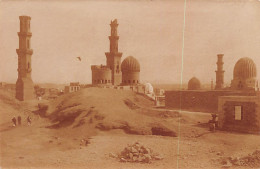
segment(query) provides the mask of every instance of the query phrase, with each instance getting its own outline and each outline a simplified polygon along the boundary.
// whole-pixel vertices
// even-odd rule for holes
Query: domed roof
[[[188,83],[188,90],[196,90],[200,89],[200,81],[195,77],[194,77],[190,79]]]
[[[140,72],[140,65],[138,61],[132,56],[128,56],[128,57],[124,59],[121,65],[122,72],[130,71],[135,72]]]
[[[233,78],[235,79],[240,78],[242,79],[255,78],[257,74],[256,66],[254,62],[251,58],[245,57],[240,59],[236,62],[233,73]]]

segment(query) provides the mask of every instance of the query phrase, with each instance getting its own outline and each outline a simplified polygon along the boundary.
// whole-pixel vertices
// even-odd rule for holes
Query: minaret
[[[213,79],[211,79],[211,90],[213,90]]]
[[[31,48],[31,43],[30,41],[32,34],[30,30],[30,23],[31,17],[27,16],[21,16],[19,17],[20,21],[20,32],[18,32],[19,40],[19,49],[15,49],[18,55],[18,78],[16,84],[16,99],[20,100],[20,101],[33,99],[34,97],[34,87],[33,82],[31,78],[31,70],[32,72],[31,63],[31,55],[33,54],[33,50]]]
[[[259,92],[259,87],[258,80],[256,84],[255,90]]]
[[[223,88],[224,82],[224,76],[223,63],[224,65],[223,58],[224,54],[218,54],[217,57],[218,55],[218,60],[216,64],[217,64],[217,71],[215,71],[216,73],[216,84],[215,88],[216,90],[221,89]]]
[[[119,37],[117,34],[117,29],[118,25],[117,20],[116,18],[115,20],[111,21],[110,25],[111,27],[111,36],[109,36],[110,44],[110,52],[106,52],[105,54],[107,59],[107,65],[112,71],[112,84],[115,85],[120,85],[122,81],[121,63],[121,61],[122,53],[119,53],[118,50],[118,43]]]

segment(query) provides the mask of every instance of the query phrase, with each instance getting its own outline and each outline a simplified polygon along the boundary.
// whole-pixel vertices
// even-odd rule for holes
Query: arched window
[[[30,69],[30,63],[28,61],[28,69]]]
[[[119,73],[119,65],[117,65],[116,69],[116,73]]]
[[[128,81],[129,85],[131,82],[129,79]]]
[[[135,83],[135,80],[133,80],[133,83]]]
[[[239,81],[238,87],[240,90],[243,86],[241,81]]]

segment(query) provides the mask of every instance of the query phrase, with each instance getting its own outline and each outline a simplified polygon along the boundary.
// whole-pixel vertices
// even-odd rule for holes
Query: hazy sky
[[[184,0],[158,1],[154,0],[132,1],[116,0],[110,1],[80,1],[0,1],[0,81],[16,82],[17,76],[17,56],[16,51],[18,47],[19,15],[31,15],[31,29],[32,33],[31,44],[34,53],[32,57],[32,77],[34,82],[67,83],[73,81],[84,83],[91,83],[91,73],[90,64],[106,64],[106,58],[104,53],[109,51],[109,47],[110,21],[117,18],[119,23],[118,32],[120,37],[119,42],[119,51],[123,53],[122,60],[130,55],[139,60],[141,67],[141,82],[180,83],[181,74],[183,26],[184,18]],[[204,83],[210,83],[211,79],[215,80],[217,53],[224,53],[225,83],[230,83],[233,75],[233,68],[237,60],[242,57],[251,57],[256,63],[258,70],[258,80],[260,75],[260,1],[256,0],[248,1],[231,0],[227,2],[223,0],[187,0],[184,45],[183,68],[183,82],[186,83],[191,77],[196,76]],[[79,55],[84,59],[80,62],[76,59]]]

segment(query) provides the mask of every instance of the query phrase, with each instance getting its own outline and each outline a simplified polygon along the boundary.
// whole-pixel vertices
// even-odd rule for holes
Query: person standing
[[[16,125],[16,118],[15,115],[12,119],[13,125],[14,128]]]
[[[27,125],[30,126],[31,124],[31,117],[29,115],[27,118]]]

